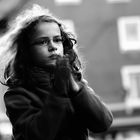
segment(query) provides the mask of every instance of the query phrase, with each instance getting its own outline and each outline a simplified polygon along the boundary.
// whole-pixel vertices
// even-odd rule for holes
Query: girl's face
[[[40,64],[45,64],[49,63],[51,64],[55,63],[56,60],[54,59],[56,55],[61,56],[65,55],[64,54],[63,45],[63,41],[61,35],[60,29],[57,23],[53,22],[44,22],[40,23],[36,26],[35,31],[36,32],[32,33],[31,42],[30,52],[34,62]]]

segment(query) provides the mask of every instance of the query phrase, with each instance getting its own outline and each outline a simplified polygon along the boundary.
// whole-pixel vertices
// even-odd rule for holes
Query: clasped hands
[[[70,66],[68,57],[64,56],[65,57],[59,57],[54,61],[53,62],[54,79],[54,88],[58,94],[62,94],[62,96],[70,96],[68,97],[75,96],[72,94],[76,94],[80,89],[79,81],[76,80],[73,74],[71,66]]]

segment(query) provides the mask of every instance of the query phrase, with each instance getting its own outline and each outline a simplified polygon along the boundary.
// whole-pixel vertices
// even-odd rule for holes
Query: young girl
[[[82,76],[81,65],[78,55],[74,48],[76,44],[76,38],[72,34],[67,32],[61,22],[49,13],[45,11],[39,14],[35,15],[34,8],[25,13],[24,16],[28,13],[29,18],[25,20],[21,18],[23,22],[18,30],[14,30],[14,38],[10,50],[14,54],[6,67],[4,76],[5,78],[5,84],[8,88],[4,96],[4,99],[8,116],[13,127],[13,136],[15,140],[86,140],[88,137],[88,129],[94,133],[104,132],[110,127],[113,119],[110,111],[91,88],[86,83]]]

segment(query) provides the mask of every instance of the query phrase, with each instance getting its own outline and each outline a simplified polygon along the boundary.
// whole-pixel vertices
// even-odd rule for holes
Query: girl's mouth
[[[60,57],[60,56],[56,54],[53,54],[48,57],[51,59],[56,59]]]

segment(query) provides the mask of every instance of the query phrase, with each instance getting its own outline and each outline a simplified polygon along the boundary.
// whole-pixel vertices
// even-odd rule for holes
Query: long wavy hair
[[[62,22],[55,17],[50,14],[45,14],[47,13],[40,15],[39,15],[32,17],[31,15],[30,19],[27,20],[22,23],[22,25],[16,32],[14,36],[11,44],[9,49],[14,54],[9,61],[4,71],[4,80],[5,78],[4,84],[8,86],[15,86],[25,84],[27,81],[29,71],[31,62],[30,64],[29,46],[30,46],[29,41],[32,36],[31,35],[34,31],[37,25],[42,22],[54,22],[58,25],[60,29],[61,35],[63,39],[64,55],[66,55],[68,56],[70,65],[74,74],[80,79],[80,75],[79,74],[81,70],[81,63],[78,56],[77,51],[74,49],[77,42],[75,35],[71,32],[66,31],[64,24],[62,24]]]

